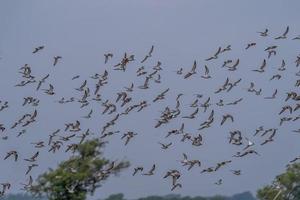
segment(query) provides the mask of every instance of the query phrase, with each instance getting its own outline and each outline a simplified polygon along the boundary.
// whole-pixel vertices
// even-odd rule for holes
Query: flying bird
[[[282,35],[275,38],[276,40],[281,39],[286,39],[287,37],[287,35],[289,31],[289,27],[288,25],[285,31]]]
[[[106,64],[107,63],[109,59],[113,57],[113,54],[111,53],[108,53],[104,54],[105,59],[104,64]]]
[[[260,36],[264,37],[268,36],[268,31],[270,30],[266,29],[265,30],[261,32],[257,32],[260,33]]]
[[[32,53],[34,54],[43,49],[44,49],[44,46],[38,46],[40,47],[36,47]]]
[[[150,51],[148,53],[141,62],[142,63],[144,63],[148,58],[152,57],[153,49],[154,51],[154,47],[152,44]]]
[[[150,176],[154,175],[154,173],[156,166],[154,163],[153,166],[151,168],[148,172],[143,174],[143,175]]]
[[[53,66],[56,66],[59,60],[63,58],[60,56],[54,56],[54,59]]]

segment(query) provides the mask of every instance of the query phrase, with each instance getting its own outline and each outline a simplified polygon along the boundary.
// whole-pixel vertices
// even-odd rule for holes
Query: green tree
[[[121,193],[117,193],[119,194],[113,194],[111,195],[107,198],[104,200],[125,200],[124,197],[125,196]]]
[[[129,166],[129,162],[120,162],[118,163],[112,162],[102,156],[101,148],[103,148],[105,143],[97,140],[90,140],[78,145],[74,152],[74,155],[69,159],[60,163],[56,170],[51,169],[47,172],[39,176],[37,180],[30,189],[30,192],[39,196],[46,196],[50,200],[85,200],[87,195],[93,195],[96,188],[100,187],[103,182],[111,175],[116,175],[123,169]]]
[[[258,191],[257,193],[257,197],[261,200],[273,200],[276,196],[276,200],[299,200],[300,198],[300,163],[294,163],[296,164],[288,165],[286,172],[277,176],[271,185],[266,186]]]

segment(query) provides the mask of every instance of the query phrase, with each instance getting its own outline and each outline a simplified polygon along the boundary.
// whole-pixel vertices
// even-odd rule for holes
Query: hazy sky
[[[285,93],[292,90],[299,91],[294,85],[297,69],[294,62],[296,57],[300,52],[300,41],[290,39],[300,34],[299,19],[300,2],[296,0],[253,0],[249,1],[229,0],[224,1],[210,0],[164,0],[101,1],[57,0],[46,1],[30,0],[25,1],[3,0],[0,3],[0,79],[1,101],[9,101],[9,109],[0,112],[0,123],[6,124],[7,130],[3,135],[9,135],[9,140],[0,140],[0,158],[5,156],[7,151],[17,149],[22,160],[37,152],[30,143],[47,139],[49,134],[58,128],[64,128],[64,124],[79,119],[85,128],[89,128],[98,135],[102,126],[113,117],[99,114],[103,109],[99,104],[93,103],[94,114],[91,120],[81,119],[83,115],[87,114],[91,107],[79,109],[79,104],[68,104],[62,105],[54,102],[63,97],[79,96],[74,88],[79,87],[83,81],[95,73],[103,73],[105,69],[109,69],[109,83],[101,92],[103,99],[115,100],[115,93],[134,82],[137,86],[142,84],[144,79],[135,75],[136,69],[141,66],[140,61],[153,44],[155,46],[153,57],[144,64],[145,68],[151,70],[158,60],[162,62],[162,84],[151,84],[151,89],[143,91],[137,89],[132,95],[135,103],[146,98],[151,105],[140,113],[132,113],[118,123],[113,129],[123,132],[133,130],[139,134],[125,147],[120,135],[112,136],[104,154],[113,160],[129,160],[133,165],[118,177],[109,179],[91,199],[103,198],[113,193],[123,192],[128,199],[154,194],[161,195],[170,194],[171,182],[161,178],[168,169],[179,169],[182,174],[180,181],[184,187],[174,193],[192,196],[222,194],[228,195],[249,190],[254,193],[259,188],[271,182],[276,175],[282,172],[289,161],[299,154],[300,136],[290,131],[299,128],[299,121],[287,123],[279,127],[279,112],[284,103]],[[237,106],[220,108],[215,106],[216,122],[212,128],[200,132],[204,139],[204,145],[199,147],[192,146],[188,143],[181,143],[178,137],[164,138],[168,130],[178,128],[183,121],[186,125],[186,131],[196,134],[200,123],[207,118],[208,113],[201,112],[195,120],[177,119],[168,124],[157,129],[153,128],[163,108],[168,105],[175,107],[175,98],[178,93],[185,93],[182,102],[182,116],[190,113],[195,109],[187,107],[195,98],[194,93],[200,93],[204,95],[202,102],[210,96],[214,104],[222,98],[227,102],[243,97],[242,103]],[[20,138],[15,137],[19,130],[9,129],[13,122],[24,114],[34,111],[30,106],[22,107],[23,97],[31,95],[40,99],[38,122],[29,127],[26,134]],[[43,86],[44,90],[50,82],[56,89],[56,96],[48,96],[40,91],[36,92],[35,85],[19,88],[13,86],[22,80],[17,70],[26,63],[30,65],[34,74],[38,79],[50,73],[49,81]],[[10,181],[13,185],[11,192],[20,192],[20,182],[26,182],[26,163],[21,160],[16,163],[11,160],[7,160],[0,163],[0,182]],[[262,155],[236,159],[231,157],[243,148],[228,144],[229,131],[238,129],[256,143],[255,149]],[[42,151],[38,162],[40,166],[31,172],[35,178],[49,167],[54,167],[62,160],[71,156],[61,151],[55,154],[48,153],[46,149]],[[261,125],[270,128],[278,128],[278,132],[273,143],[261,146],[262,138],[253,137],[254,130]],[[277,56],[268,60],[267,72],[262,75],[250,72],[259,65],[268,54],[263,50],[269,45],[279,45]],[[133,62],[125,73],[110,69],[122,58],[124,52],[135,55],[137,61]],[[133,166],[143,165],[146,171],[154,162],[157,166],[156,174],[152,177],[138,176],[132,177]],[[214,94],[215,90],[222,85],[227,77],[235,81],[242,78],[240,85],[229,93]],[[195,168],[188,172],[179,162],[184,152],[192,159],[201,159],[202,168]],[[197,75],[189,80],[185,80],[174,73],[180,66],[187,72],[195,59],[198,63]],[[229,158],[235,161],[214,174],[200,174],[201,170]],[[232,47],[232,51],[225,54],[215,61],[205,62],[206,58],[214,53],[219,46],[226,47],[229,43]],[[231,73],[221,66],[225,60],[240,58],[239,70]],[[282,72],[282,80],[269,81],[270,77],[276,73],[282,59],[286,61],[288,70]],[[152,99],[165,88],[171,88],[165,100],[153,105]],[[263,88],[262,96],[256,96],[247,92],[250,82],[255,82],[258,88]],[[235,122],[219,127],[222,115],[227,113],[234,114]],[[275,41],[273,38],[283,33],[287,26],[290,26],[289,40]],[[206,63],[210,69],[213,79],[205,80],[200,78]],[[103,55],[107,52],[114,52],[114,58],[105,66]],[[170,149],[163,151],[157,142],[170,142],[174,142]],[[275,88],[279,90],[277,99],[267,101],[263,97],[271,95]],[[266,38],[259,37],[258,31],[262,31],[266,28],[270,29],[270,37]],[[51,66],[55,55],[64,57],[56,67]],[[45,49],[37,54],[32,54],[33,48],[45,44]],[[245,45],[250,42],[257,42],[257,47],[244,51]],[[242,176],[233,176],[229,169],[242,169]],[[222,177],[224,184],[220,186],[213,184]],[[80,78],[71,82],[71,78],[78,74]],[[94,82],[89,79],[89,86],[93,87]]]

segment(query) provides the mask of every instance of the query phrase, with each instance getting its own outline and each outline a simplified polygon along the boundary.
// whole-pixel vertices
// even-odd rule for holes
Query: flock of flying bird
[[[112,130],[114,126],[120,120],[133,112],[141,112],[145,109],[166,99],[172,88],[165,88],[150,100],[135,102],[132,93],[139,90],[146,90],[151,88],[151,84],[160,84],[162,76],[160,72],[165,69],[160,61],[148,71],[144,65],[151,58],[154,51],[154,45],[150,50],[142,59],[138,60],[132,55],[125,53],[123,58],[115,64],[110,65],[114,56],[111,52],[104,54],[104,64],[110,64],[109,68],[101,74],[96,73],[88,77],[92,80],[85,79],[75,90],[79,93],[78,97],[62,97],[54,102],[59,104],[78,103],[79,108],[90,107],[89,112],[81,118],[88,119],[93,117],[94,111],[91,107],[91,102],[95,102],[102,106],[101,115],[113,116],[101,129],[99,135],[91,132],[90,129],[83,130],[81,126],[81,119],[71,122],[65,123],[63,128],[59,128],[48,135],[48,139],[30,143],[37,150],[34,154],[22,159],[28,163],[25,173],[28,177],[28,181],[22,184],[24,190],[30,190],[34,181],[31,175],[31,171],[38,166],[39,149],[48,147],[48,152],[56,153],[66,144],[65,152],[74,152],[78,146],[90,137],[96,137],[106,141],[111,135],[121,134],[120,139],[124,141],[124,145],[131,145],[131,141],[140,134],[132,130],[124,132]],[[221,120],[217,122],[216,107],[235,106],[244,101],[243,96],[227,103],[222,99],[213,103],[213,97],[198,93],[189,105],[193,111],[187,114],[183,109],[181,98],[187,94],[179,93],[176,98],[173,105],[166,106],[155,123],[153,128],[158,129],[175,119],[194,120],[199,116],[200,112],[209,113],[208,117],[201,122],[196,134],[186,131],[184,122],[180,123],[178,128],[169,130],[164,138],[179,137],[181,142],[189,143],[193,146],[203,146],[204,142],[202,131],[213,126],[223,126],[234,123],[236,117],[229,113],[222,114]],[[262,143],[256,144],[239,130],[233,130],[228,133],[228,144],[243,147],[230,159],[218,162],[215,166],[203,168],[201,173],[210,173],[215,172],[231,163],[236,159],[254,154],[255,155],[262,155],[254,149],[255,145],[264,145],[274,141],[279,127],[288,122],[297,122],[300,118],[300,95],[299,91],[300,83],[300,78],[296,78],[295,89],[286,93],[282,108],[278,111],[279,119],[278,127],[268,128],[260,125],[253,133],[253,137],[262,137]],[[124,74],[130,64],[136,62],[141,66],[136,71],[136,76],[143,79],[143,84],[139,85],[132,83],[124,87],[115,95],[115,99],[103,99],[102,88],[109,84],[109,70],[117,70]],[[26,96],[21,106],[33,107],[33,111],[18,118],[11,124],[0,124],[0,130],[3,135],[2,140],[10,139],[4,132],[14,129],[18,130],[17,138],[26,136],[26,128],[36,123],[39,115],[38,110],[40,101],[38,97]],[[52,96],[56,96],[56,88],[48,80],[51,74],[39,77],[33,75],[32,68],[28,63],[18,69],[22,79],[14,87],[30,87],[37,92]],[[196,79],[213,79],[208,64],[217,59],[227,52],[232,50],[231,44],[226,46],[218,48],[215,53],[204,60],[204,73],[199,76],[197,61],[194,61],[190,71],[183,68],[176,70],[175,75],[185,80]],[[276,56],[279,48],[276,44],[265,47],[266,56],[257,68],[251,69],[252,73],[262,74],[266,72],[269,60]],[[239,87],[242,82],[242,78],[226,79],[223,84],[213,90],[214,94],[231,92],[234,88]],[[172,180],[171,185],[171,191],[183,187],[180,182],[181,172],[177,169],[173,169],[166,172],[163,178]],[[202,168],[203,163],[198,159],[192,159],[184,152],[180,162],[188,171],[197,167]],[[144,171],[144,166],[134,166],[132,175],[152,176],[156,173],[157,162]],[[116,166],[116,162],[111,162],[95,174],[96,180],[104,180]],[[238,70],[240,66],[240,59],[232,60],[227,58],[221,67],[231,72]],[[287,67],[284,58],[275,73],[269,80],[280,80]],[[4,160],[19,161],[19,154],[17,150],[8,150],[3,157]],[[262,96],[262,89],[251,81],[246,91],[257,96]],[[4,195],[11,186],[10,182],[2,182],[0,195]],[[275,41],[288,39],[289,27],[287,27],[283,34],[276,37]],[[6,101],[0,101],[0,113],[12,106]],[[54,56],[53,61],[53,66],[58,68],[63,56]],[[164,151],[174,144],[169,141],[168,143],[157,142]],[[256,42],[251,42],[245,45],[245,51],[249,51],[257,46]],[[266,99],[276,99],[278,92],[276,88],[269,96],[262,97]],[[37,54],[43,53],[45,46],[39,46],[34,49],[32,53]],[[270,37],[269,29],[259,32],[259,37]],[[231,169],[232,174],[237,176],[242,174],[240,169]],[[300,55],[294,59],[296,68],[300,66]],[[74,192],[75,184],[68,187],[69,192]],[[289,162],[293,163],[300,160],[300,155]],[[214,183],[220,186],[224,181],[220,179]],[[81,75],[75,75],[71,80],[80,79]],[[300,77],[300,71],[295,73],[295,77]],[[292,131],[300,134],[300,128]],[[300,40],[299,35],[291,40]],[[75,169],[70,168],[71,172],[76,173]],[[92,87],[91,81],[95,82]]]

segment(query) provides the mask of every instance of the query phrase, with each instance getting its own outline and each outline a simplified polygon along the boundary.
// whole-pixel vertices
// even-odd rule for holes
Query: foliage
[[[42,198],[35,198],[30,195],[26,194],[9,194],[11,195],[7,195],[3,197],[0,197],[1,200],[45,200],[47,199],[40,197]]]
[[[164,196],[150,196],[142,198],[136,199],[139,200],[255,200],[255,199],[251,194],[250,192],[243,192],[245,193],[236,194],[231,197],[222,196],[218,195],[213,197],[202,197],[198,196],[194,197],[186,196],[181,197],[180,195],[176,194],[172,194]],[[46,200],[45,198],[41,199],[33,198],[27,195],[7,195],[9,196],[3,199],[4,200]],[[117,194],[113,194],[111,195],[107,198],[104,200],[126,200],[121,192]],[[25,198],[22,197],[27,197]]]
[[[288,164],[287,169],[284,173],[277,176],[271,185],[266,186],[258,191],[257,193],[257,197],[262,200],[272,200],[278,195],[277,199],[275,200],[291,200],[295,199],[299,200],[300,198],[300,163],[294,163],[296,164],[289,165]]]
[[[245,192],[243,193],[234,195],[231,197],[229,197],[218,195],[211,197],[207,197],[195,196],[197,197],[183,196],[183,197],[177,194],[172,194],[164,196],[158,196],[154,195],[137,199],[138,200],[255,200],[255,199],[251,194],[250,192]],[[125,200],[123,194],[115,194],[110,196],[104,200]]]
[[[121,193],[117,193],[119,194],[113,194],[111,195],[107,198],[104,200],[125,200],[124,197],[125,196]]]
[[[30,192],[36,195],[46,195],[49,200],[85,200],[87,195],[89,194],[93,195],[95,189],[101,186],[102,182],[106,180],[112,174],[116,175],[123,169],[129,166],[129,162],[121,162],[117,164],[110,170],[105,170],[114,163],[105,158],[103,158],[100,149],[104,147],[104,143],[98,140],[90,140],[78,145],[73,156],[70,159],[59,164],[58,168],[54,170],[51,169],[47,172],[39,176],[36,183],[30,188]]]

